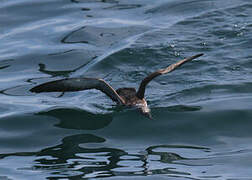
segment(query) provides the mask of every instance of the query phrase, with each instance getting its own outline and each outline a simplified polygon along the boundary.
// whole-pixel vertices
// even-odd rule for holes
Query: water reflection
[[[50,110],[41,112],[40,112],[35,115],[39,115],[46,116],[57,118],[59,121],[59,123],[55,125],[55,126],[63,128],[72,129],[90,130],[94,130],[103,128],[107,126],[111,123],[113,118],[112,114],[94,114],[90,112],[85,111],[81,109],[73,108],[58,108]]]
[[[3,69],[7,68],[11,65],[3,65],[5,66],[0,66],[0,70]]]
[[[190,166],[190,162],[192,160],[197,160],[197,158],[185,157],[186,155],[181,149],[185,151],[188,150],[192,153],[197,153],[199,157],[210,150],[210,149],[202,147],[167,145],[150,146],[142,151],[134,151],[126,150],[114,147],[107,147],[106,141],[104,138],[91,134],[76,134],[78,135],[73,135],[63,138],[61,144],[40,150],[36,152],[22,152],[6,154],[0,154],[1,159],[12,157],[20,158],[29,156],[34,158],[31,166],[20,170],[24,171],[29,170],[38,171],[36,170],[49,172],[48,179],[58,179],[62,178],[75,179],[98,177],[125,176],[138,176],[154,174],[164,174],[172,176],[189,177],[191,174],[185,170],[188,168],[177,168],[177,166],[181,160],[189,162],[186,166]],[[180,152],[181,154],[175,153]]]
[[[51,71],[46,69],[46,65],[42,63],[37,64],[39,65],[39,71],[45,74],[47,74],[53,77],[60,76],[68,77],[68,73],[69,74],[75,71],[75,70],[58,71]]]
[[[94,55],[97,53],[95,52],[93,52],[87,51],[85,55],[85,60],[82,61],[84,62],[80,64],[76,67],[72,68],[68,70],[49,70],[46,64],[44,63],[39,63],[38,65],[39,67],[38,71],[39,71],[44,74],[50,75],[52,78],[55,77],[59,76],[68,77],[70,76],[70,74],[75,72],[82,68],[98,56]],[[74,52],[76,54],[79,52],[76,50],[72,49],[67,51],[50,54],[47,55],[52,56],[53,56],[54,60],[57,59],[67,58],[70,59]],[[33,78],[35,79],[40,79],[38,78]],[[83,54],[79,55],[82,56],[83,56]],[[31,81],[32,79],[32,78],[30,79]],[[99,54],[98,52],[97,54]],[[49,67],[50,69],[50,66]]]
[[[143,6],[140,4],[116,4],[118,5],[114,5],[103,9],[121,10],[132,9],[138,8],[141,8]]]
[[[67,177],[76,178],[81,177],[86,174],[89,174],[95,172],[100,172],[109,171],[114,168],[119,167],[117,164],[120,160],[120,156],[127,154],[127,153],[119,149],[108,148],[104,147],[98,148],[84,148],[80,147],[81,144],[86,143],[101,143],[106,140],[102,138],[91,134],[79,134],[77,135],[70,136],[63,138],[63,139],[61,144],[48,148],[43,149],[37,152],[24,152],[8,154],[1,154],[0,157],[2,159],[11,156],[36,156],[32,167],[25,169],[28,170],[30,169],[35,170],[43,170],[50,171],[52,176],[55,174]],[[75,176],[71,176],[74,174],[79,174]],[[54,177],[48,177],[50,179]],[[112,173],[109,174],[112,175]]]
[[[0,70],[6,69],[7,68],[11,66],[11,62],[15,60],[11,59],[7,59],[5,60],[0,60]]]
[[[103,22],[98,26],[94,26],[90,25],[88,26],[84,26],[72,31],[66,35],[62,38],[61,42],[67,44],[71,44],[80,43],[89,45],[91,49],[94,48],[98,48],[96,49],[102,48],[104,51],[104,48],[108,48],[114,44],[119,42],[123,39],[125,39],[144,32],[149,28],[146,27],[142,25],[144,24],[130,24],[126,26],[125,24],[119,22],[115,22],[111,21],[113,22]],[[109,24],[114,27],[112,28],[108,28],[107,25]]]
[[[84,27],[82,27],[78,29],[71,32],[64,37],[61,41],[63,43],[69,44],[67,43],[71,44],[76,43],[81,43],[88,44],[89,42],[85,40],[71,41],[67,39],[71,37],[74,35],[74,34],[84,29],[85,27],[86,29],[85,25]]]
[[[93,3],[97,2],[108,3],[118,3],[118,1],[114,0],[71,0],[71,2],[76,3]]]
[[[183,157],[178,154],[171,152],[169,152],[169,150],[173,149],[184,149],[199,150],[205,152],[210,152],[210,149],[205,147],[188,146],[182,145],[159,145],[157,146],[152,146],[148,148],[147,149],[148,154],[152,155],[156,155],[160,156],[160,160],[158,161],[165,163],[174,163],[179,160],[193,160],[202,159],[200,158],[189,158]]]

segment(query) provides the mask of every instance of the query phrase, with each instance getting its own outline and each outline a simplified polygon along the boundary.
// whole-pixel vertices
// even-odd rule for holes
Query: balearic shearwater
[[[193,56],[179,61],[165,68],[152,73],[143,79],[137,92],[135,88],[120,88],[115,90],[106,82],[102,79],[96,78],[68,78],[60,80],[53,81],[41,84],[30,89],[31,92],[39,93],[44,92],[62,92],[79,91],[91,89],[96,89],[101,91],[104,93],[119,105],[125,105],[131,107],[135,107],[140,110],[141,113],[151,119],[150,109],[148,108],[147,103],[144,97],[146,87],[149,82],[157,76],[171,72],[183,64],[190,61],[203,55],[204,54],[198,54]]]

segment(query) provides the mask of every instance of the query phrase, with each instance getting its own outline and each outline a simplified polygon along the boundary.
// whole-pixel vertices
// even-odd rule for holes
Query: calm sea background
[[[70,180],[88,179],[121,180],[135,179],[208,180],[252,180],[252,10],[252,0],[246,0],[134,0],[1,0],[0,7],[0,180],[25,180],[29,179]],[[146,95],[154,119],[150,120],[142,116],[135,110],[118,107],[102,93],[94,90],[70,93],[66,93],[62,96],[58,93],[48,93],[36,94],[29,92],[30,88],[41,83],[63,78],[83,76],[105,78],[114,88],[125,87],[137,87],[143,78],[150,73],[186,57],[203,52],[205,55],[169,74],[158,77],[149,84]]]

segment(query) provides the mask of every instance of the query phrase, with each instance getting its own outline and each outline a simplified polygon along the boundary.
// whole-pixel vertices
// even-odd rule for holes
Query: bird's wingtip
[[[31,88],[29,91],[33,93],[39,93],[39,91],[40,93],[39,88],[38,89],[36,85],[35,87]]]
[[[195,55],[192,57],[197,58],[204,55],[204,53],[200,53]]]
[[[41,84],[34,87],[29,90],[31,92],[35,93],[48,92],[52,89],[50,88],[54,86],[52,86],[48,83],[43,83],[45,84]]]

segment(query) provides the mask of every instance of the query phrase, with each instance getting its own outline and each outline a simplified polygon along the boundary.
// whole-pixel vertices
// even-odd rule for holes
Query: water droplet
[[[175,56],[180,56],[180,53],[176,51],[174,53]]]
[[[236,35],[238,36],[243,36],[243,34],[245,33],[241,32]]]

